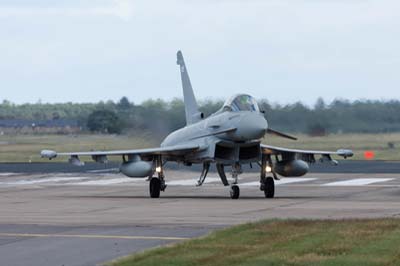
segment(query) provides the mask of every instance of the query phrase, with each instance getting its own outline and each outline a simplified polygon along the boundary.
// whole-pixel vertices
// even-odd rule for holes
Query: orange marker
[[[372,151],[365,151],[364,153],[364,157],[366,160],[370,160],[374,159],[375,155],[376,154]]]

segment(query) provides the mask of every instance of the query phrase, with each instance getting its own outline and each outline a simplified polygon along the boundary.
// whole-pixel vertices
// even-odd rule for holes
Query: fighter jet
[[[177,60],[181,74],[186,118],[186,126],[169,134],[157,148],[107,151],[68,152],[59,153],[49,150],[43,150],[40,155],[44,158],[53,159],[59,156],[69,156],[69,162],[75,165],[82,165],[79,156],[91,156],[94,161],[105,164],[108,160],[107,156],[122,156],[120,172],[130,178],[139,178],[148,177],[150,198],[160,198],[160,191],[165,191],[167,186],[165,180],[164,167],[167,162],[175,162],[190,166],[194,164],[202,164],[202,171],[196,185],[201,187],[207,176],[211,164],[215,164],[219,176],[224,186],[230,186],[230,197],[238,200],[240,193],[238,176],[242,173],[242,165],[248,164],[260,166],[260,190],[264,192],[266,198],[273,198],[275,193],[275,182],[280,176],[287,177],[296,177],[305,175],[309,169],[309,164],[316,162],[316,156],[320,156],[320,161],[328,161],[336,165],[337,161],[333,160],[331,155],[337,155],[345,158],[353,156],[353,151],[345,149],[340,149],[336,151],[322,151],[293,149],[264,145],[261,141],[266,134],[272,134],[289,139],[296,140],[296,138],[270,128],[265,117],[265,112],[259,108],[256,100],[249,95],[245,94],[234,95],[227,100],[220,110],[207,117],[199,110],[181,50],[177,52]],[[230,166],[232,179],[228,180],[225,169]]]

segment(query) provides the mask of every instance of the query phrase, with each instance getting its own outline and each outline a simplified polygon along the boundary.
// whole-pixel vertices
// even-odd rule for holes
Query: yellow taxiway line
[[[24,233],[0,233],[0,237],[30,237],[53,238],[77,238],[100,239],[115,239],[138,240],[185,240],[189,238],[181,237],[173,237],[151,236],[135,236],[113,235],[85,235],[77,234],[79,235],[67,234],[44,234]]]

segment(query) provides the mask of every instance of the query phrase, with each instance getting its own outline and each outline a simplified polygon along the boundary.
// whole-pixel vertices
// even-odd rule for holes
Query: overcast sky
[[[17,103],[36,102],[40,99],[44,102],[92,102],[111,99],[117,100],[124,96],[137,103],[149,98],[161,98],[166,100],[182,96],[179,72],[176,62],[176,52],[179,48],[183,51],[196,95],[199,99],[214,98],[223,99],[232,94],[242,92],[274,102],[289,103],[300,100],[311,105],[320,95],[329,102],[335,98],[358,99],[400,99],[400,0],[178,0],[140,1],[118,0],[0,0],[0,101],[6,99]]]

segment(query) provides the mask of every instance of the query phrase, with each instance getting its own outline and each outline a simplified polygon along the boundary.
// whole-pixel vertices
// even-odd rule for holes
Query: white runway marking
[[[87,171],[87,173],[106,173],[113,172],[117,173],[119,172],[119,168],[106,168],[108,169],[94,170]]]
[[[313,181],[318,179],[316,178],[284,178],[286,179],[276,180],[275,181],[275,185],[281,185],[293,183],[304,182]],[[260,184],[260,182],[258,181],[253,181],[255,182],[251,182],[239,184],[239,185],[244,186],[259,186]]]
[[[19,175],[19,173],[0,173],[0,177],[4,177],[11,176]]]
[[[115,175],[93,176],[82,176],[60,175],[52,177],[42,176],[44,177],[32,177],[28,179],[22,179],[18,178],[15,181],[5,176],[14,173],[4,173],[6,180],[0,180],[0,187],[2,187],[36,185],[67,185],[90,186],[124,185],[129,183],[133,185],[138,185],[142,186],[148,184],[147,178],[131,178]],[[300,183],[300,186],[305,186],[309,185],[314,186],[330,187],[339,186],[346,187],[363,186],[377,183],[381,183],[396,180],[396,178],[357,178],[346,180],[334,181],[334,182],[326,180],[327,183],[314,183],[311,181],[322,180],[319,178],[284,178],[281,180],[275,180],[275,186]],[[197,178],[188,179],[167,180],[167,185],[174,186],[183,186],[194,187],[197,183]],[[248,187],[257,187],[260,185],[259,180],[247,182],[243,182],[247,179],[239,179],[239,186]],[[206,178],[204,184],[210,184],[221,185],[221,181],[219,177],[212,176]],[[391,183],[387,185],[377,184],[377,186],[396,186],[397,184]],[[228,180],[231,184],[233,180],[229,178]]]
[[[166,184],[169,185],[186,186],[196,186],[197,182],[197,179],[182,179],[184,180],[179,180],[167,181]],[[204,184],[212,183],[216,182],[220,182],[220,178],[214,177],[209,177],[205,180]]]
[[[29,185],[54,182],[56,183],[59,182],[65,182],[81,180],[86,179],[85,177],[54,177],[52,178],[46,178],[27,180],[20,180],[12,182],[0,182],[0,185],[6,185],[10,186],[17,185],[15,186],[22,185]]]
[[[122,178],[104,179],[100,179],[85,181],[83,182],[71,183],[67,185],[94,185],[94,186],[98,185],[102,186],[107,185],[119,184],[133,182],[145,182],[146,178],[136,178],[120,177]]]
[[[342,181],[333,182],[324,184],[320,185],[322,186],[362,186],[380,182],[385,182],[390,181],[395,179],[393,178],[357,178],[359,179],[354,179]]]

